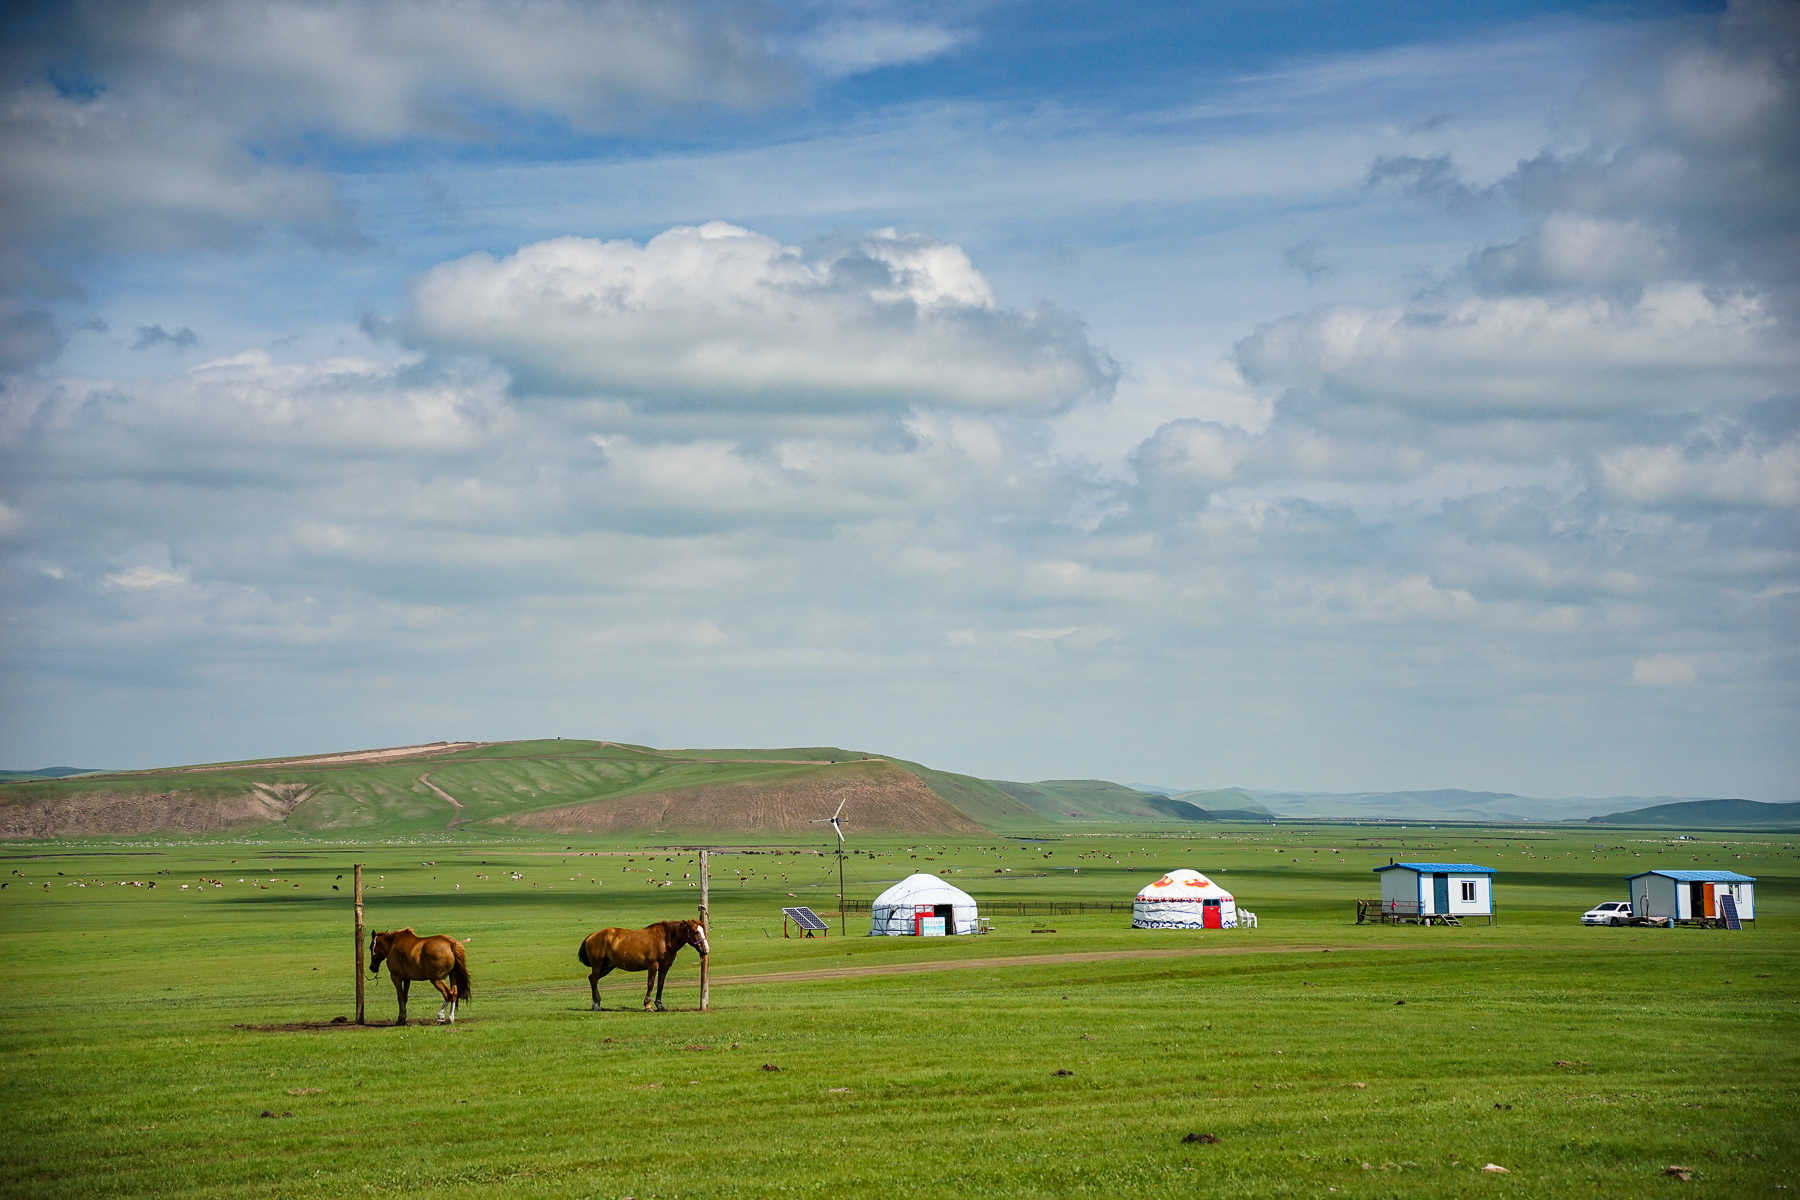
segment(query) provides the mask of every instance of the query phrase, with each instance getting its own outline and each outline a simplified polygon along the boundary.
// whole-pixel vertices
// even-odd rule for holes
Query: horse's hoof
[[[590,1011],[596,1012],[603,1011],[601,1005],[597,1003],[591,1005]]]
[[[655,1004],[655,1011],[660,1012],[665,1012],[667,1011],[664,1005],[660,1001]]]

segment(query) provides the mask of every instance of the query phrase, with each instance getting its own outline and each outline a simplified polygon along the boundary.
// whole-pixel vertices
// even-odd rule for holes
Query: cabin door
[[[1707,907],[1706,885],[1699,882],[1690,882],[1689,887],[1689,919],[1699,919],[1705,915]]]
[[[1440,915],[1449,913],[1449,876],[1445,873],[1435,873],[1433,877],[1433,897],[1434,901],[1433,912]]]
[[[1216,899],[1203,900],[1203,928],[1210,929],[1217,929],[1222,928],[1222,912],[1221,901]]]
[[[946,935],[952,935],[957,933],[953,905],[947,904],[934,905],[933,915],[944,920],[944,927]]]

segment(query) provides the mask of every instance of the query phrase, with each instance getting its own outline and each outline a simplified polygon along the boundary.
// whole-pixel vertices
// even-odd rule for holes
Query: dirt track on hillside
[[[764,782],[733,781],[595,801],[513,815],[494,822],[516,828],[558,833],[611,833],[650,830],[702,830],[733,833],[824,832],[816,822],[830,816],[843,801],[843,822],[847,832],[980,835],[987,830],[964,817],[910,772],[888,762],[872,761],[822,766],[811,776]]]
[[[949,971],[1126,960],[1143,960],[1266,953],[1350,953],[1367,950],[1393,951],[1424,947],[1432,943],[1421,942],[1371,944],[1352,947],[1285,944],[1273,945],[1262,944],[1188,947],[1179,949],[1075,952],[1052,954],[990,957],[974,959],[888,964],[866,967],[840,967],[746,975],[711,975],[713,985],[779,983]]]

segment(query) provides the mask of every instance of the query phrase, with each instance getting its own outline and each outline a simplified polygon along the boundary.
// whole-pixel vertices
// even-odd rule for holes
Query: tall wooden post
[[[360,1026],[365,1024],[365,964],[363,892],[362,887],[362,864],[358,863],[353,865],[354,877],[353,887],[355,931],[355,1023]]]
[[[710,946],[709,911],[709,875],[708,852],[702,848],[698,854],[701,896],[699,906],[699,918],[702,929],[707,932]],[[709,954],[702,958],[700,970],[700,1008],[702,1012],[709,1011],[710,1000],[709,977]]]

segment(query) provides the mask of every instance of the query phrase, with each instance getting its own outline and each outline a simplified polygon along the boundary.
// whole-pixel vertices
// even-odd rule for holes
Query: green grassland
[[[436,824],[356,844],[352,832],[10,843],[0,865],[0,1090],[5,1196],[337,1196],[419,1189],[473,1196],[1540,1196],[1785,1195],[1800,1175],[1799,875],[1791,835],[1728,834],[1687,843],[1644,831],[1208,826],[1179,833],[853,841],[846,890],[862,901],[913,870],[941,871],[988,906],[996,929],[985,937],[877,940],[861,936],[783,939],[783,904],[835,908],[836,866],[820,842],[747,844],[712,856],[713,1012],[697,1012],[697,959],[684,950],[659,1015],[640,1012],[643,976],[609,976],[596,1014],[574,951],[587,931],[694,913],[693,854],[666,845],[451,832]],[[353,1012],[350,862],[365,861],[369,924],[468,937],[475,993],[455,1027],[279,1029]],[[1758,877],[1759,927],[1745,932],[1580,928],[1575,917],[1646,865],[1730,867]],[[1497,924],[1431,930],[1354,924],[1352,900],[1377,891],[1370,868],[1392,857],[1481,861],[1499,868]],[[1006,902],[1117,902],[1176,865],[1206,870],[1260,916],[1260,929],[1195,933],[1130,931],[1127,913],[1008,916]],[[490,756],[469,755],[501,806],[511,787],[575,786],[546,766],[513,776]],[[391,1022],[395,999],[385,974],[368,988],[369,1019]],[[412,1016],[436,1013],[415,989]]]

